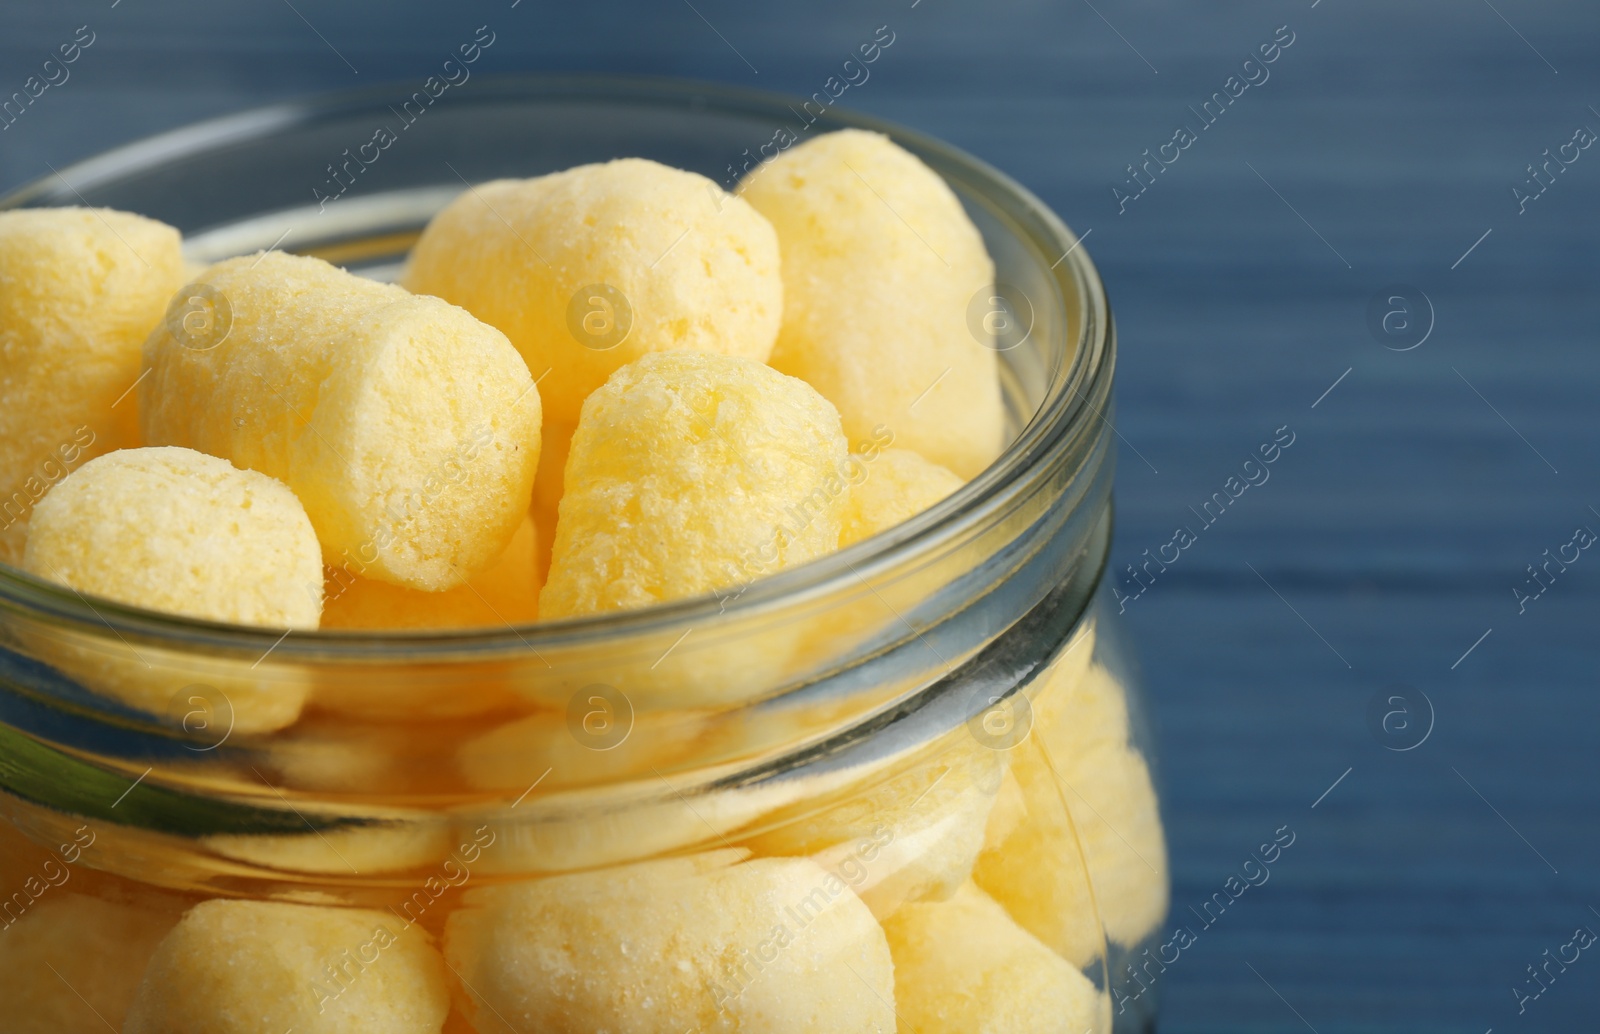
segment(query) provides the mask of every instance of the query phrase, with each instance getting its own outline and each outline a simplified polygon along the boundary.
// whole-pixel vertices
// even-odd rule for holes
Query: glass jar
[[[391,278],[428,217],[469,183],[635,154],[700,172],[729,187],[752,165],[827,129],[855,126],[887,132],[950,182],[997,262],[997,291],[972,300],[973,320],[1000,320],[1001,371],[1014,437],[1001,459],[947,500],[880,536],[720,596],[561,622],[434,633],[278,632],[182,619],[98,601],[0,566],[0,979],[17,1031],[257,1031],[842,1031],[1143,1030],[1152,1022],[1155,981],[1144,949],[1167,911],[1165,847],[1129,654],[1098,591],[1111,533],[1113,327],[1102,287],[1084,248],[1037,199],[993,169],[927,137],[857,115],[800,113],[783,98],[677,82],[562,77],[480,81],[414,111],[383,90],[268,108],[163,135],[80,164],[5,199],[0,206],[90,203],[135,211],[178,226],[194,263],[277,246]]]

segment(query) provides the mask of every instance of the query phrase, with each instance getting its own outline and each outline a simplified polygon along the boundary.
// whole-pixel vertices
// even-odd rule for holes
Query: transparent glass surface
[[[173,132],[87,161],[0,201],[0,206],[92,204],[137,212],[177,225],[196,264],[276,246],[391,279],[429,216],[472,183],[636,155],[703,173],[727,187],[782,127],[802,138],[849,125],[886,131],[949,181],[1032,316],[1026,339],[1000,355],[1013,438],[1002,458],[946,501],[885,534],[754,584],[736,599],[698,598],[605,617],[435,633],[275,632],[174,618],[80,595],[0,565],[0,967],[21,1031],[157,1030],[908,1031],[1146,1029],[1154,993],[1117,1000],[1167,909],[1166,853],[1131,657],[1097,593],[1110,537],[1112,326],[1100,280],[1076,238],[1034,197],[983,163],[900,127],[833,113],[805,130],[786,98],[666,81],[542,77],[478,82],[403,125],[384,90],[279,106]],[[329,170],[383,126],[397,137],[327,203]]]

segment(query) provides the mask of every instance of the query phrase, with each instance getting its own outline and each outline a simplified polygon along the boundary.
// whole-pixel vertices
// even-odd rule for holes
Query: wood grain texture
[[[9,188],[106,147],[199,118],[326,89],[423,78],[481,23],[499,34],[476,74],[537,69],[653,71],[810,94],[878,24],[892,26],[897,43],[841,101],[946,138],[1012,173],[1083,233],[1111,291],[1121,334],[1118,568],[1165,541],[1276,427],[1292,427],[1296,444],[1128,610],[1157,712],[1179,915],[1213,893],[1269,831],[1289,823],[1299,836],[1267,884],[1233,906],[1161,980],[1167,1032],[1592,1030],[1600,1003],[1600,959],[1585,956],[1520,1015],[1511,989],[1581,924],[1600,931],[1600,698],[1596,684],[1600,556],[1586,553],[1522,614],[1511,591],[1581,523],[1600,530],[1597,256],[1600,148],[1585,150],[1522,215],[1510,187],[1582,125],[1600,131],[1600,10],[1593,3],[1467,0],[1163,3],[1152,0],[736,4],[729,1],[320,4],[265,0],[231,9],[171,0],[11,6],[0,18],[0,95],[15,89],[82,24],[97,35],[63,82],[0,135],[0,188]],[[1283,25],[1295,42],[1123,215],[1112,197],[1127,164],[1161,142]],[[1437,311],[1432,337],[1413,351],[1388,351],[1366,329],[1367,300],[1394,281],[1422,288]],[[1427,692],[1438,714],[1433,735],[1414,751],[1385,750],[1367,730],[1368,700],[1395,683]]]

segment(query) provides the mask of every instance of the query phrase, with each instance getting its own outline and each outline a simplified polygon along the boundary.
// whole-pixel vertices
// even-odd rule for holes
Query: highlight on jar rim
[[[1151,1029],[1157,996],[1147,975],[1169,904],[1165,838],[1133,658],[1099,588],[1110,537],[1112,322],[1091,259],[1053,213],[998,171],[916,132],[834,109],[796,124],[788,99],[682,82],[554,78],[496,81],[419,121],[369,190],[295,201],[292,168],[389,106],[383,89],[217,121],[91,160],[0,202],[0,821],[0,975],[16,1030],[182,1034],[553,1031],[1120,1032]]]

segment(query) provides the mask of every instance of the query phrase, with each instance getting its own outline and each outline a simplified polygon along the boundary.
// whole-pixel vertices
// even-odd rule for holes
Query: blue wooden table
[[[1600,149],[1581,143],[1600,128],[1600,9],[1592,3],[1521,0],[1265,0],[1180,4],[1144,0],[773,2],[754,6],[719,0],[553,4],[545,0],[370,4],[264,0],[222,8],[195,0],[10,3],[0,16],[0,96],[21,88],[61,46],[92,39],[56,83],[0,133],[0,190],[107,147],[199,118],[328,89],[424,78],[481,24],[497,34],[474,73],[561,69],[664,73],[812,94],[856,45],[888,24],[897,42],[841,102],[942,136],[1007,170],[1053,205],[1086,240],[1112,293],[1121,331],[1118,570],[1167,543],[1280,427],[1295,437],[1264,483],[1246,490],[1147,586],[1123,585],[1157,712],[1173,850],[1175,923],[1218,890],[1268,833],[1287,823],[1298,835],[1265,884],[1237,901],[1160,980],[1166,1031],[1576,1031],[1600,1027],[1600,950],[1534,983],[1529,970],[1566,951],[1578,927],[1600,931],[1600,553],[1581,544],[1600,527],[1600,291]]]

